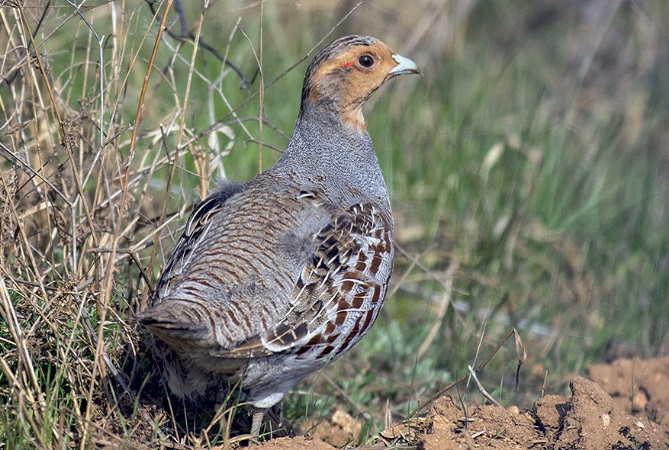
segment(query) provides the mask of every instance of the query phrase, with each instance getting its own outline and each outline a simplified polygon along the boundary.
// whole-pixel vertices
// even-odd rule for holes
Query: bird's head
[[[361,109],[365,101],[381,86],[390,79],[402,74],[421,73],[417,65],[412,61],[397,54],[382,42],[374,38],[365,36],[348,36],[336,40],[321,50],[307,68],[303,86],[301,112],[309,111],[316,114],[334,114],[339,122],[360,130],[365,130],[365,124]]]

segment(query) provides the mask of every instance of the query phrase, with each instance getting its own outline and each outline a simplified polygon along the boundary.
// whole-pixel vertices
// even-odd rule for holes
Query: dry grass
[[[211,120],[210,128],[196,130],[188,120],[192,84],[198,82],[223,97],[220,78],[236,76],[221,67],[218,80],[205,77],[194,62],[200,51],[197,44],[204,11],[197,20],[193,40],[187,38],[169,50],[161,43],[171,2],[165,2],[153,16],[146,5],[127,6],[114,4],[83,10],[73,7],[17,7],[0,10],[7,40],[3,60],[2,108],[5,121],[2,138],[3,169],[0,173],[1,209],[0,295],[7,328],[2,330],[3,415],[0,427],[9,447],[69,447],[71,443],[113,445],[144,442],[149,449],[159,433],[160,416],[138,407],[133,389],[141,385],[148,359],[138,357],[142,344],[131,316],[146,304],[152,280],[173,242],[179,220],[187,214],[195,187],[204,195],[232,140],[237,138],[223,120],[236,120],[232,111],[222,120]],[[170,105],[157,99],[169,92],[174,104]]]

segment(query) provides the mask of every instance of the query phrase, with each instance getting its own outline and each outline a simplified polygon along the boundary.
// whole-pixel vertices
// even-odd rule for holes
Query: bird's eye
[[[363,54],[365,55],[361,55],[358,59],[358,63],[363,67],[366,68],[371,68],[374,64],[375,63],[374,59],[371,55],[367,54]]]

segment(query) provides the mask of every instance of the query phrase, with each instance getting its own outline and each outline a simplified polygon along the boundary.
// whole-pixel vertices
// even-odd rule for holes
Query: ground
[[[650,360],[628,359],[592,366],[588,369],[587,378],[578,376],[570,381],[571,398],[549,394],[537,400],[534,411],[515,406],[505,407],[482,405],[468,408],[467,415],[457,400],[448,395],[440,397],[429,406],[425,415],[381,432],[378,443],[368,448],[381,448],[394,444],[399,447],[440,450],[477,448],[506,450],[511,449],[669,449],[669,356]],[[320,423],[304,437],[274,439],[260,445],[264,449],[282,450],[289,449],[305,449],[324,450],[345,447],[354,441],[360,424],[339,410],[330,419],[329,423]]]

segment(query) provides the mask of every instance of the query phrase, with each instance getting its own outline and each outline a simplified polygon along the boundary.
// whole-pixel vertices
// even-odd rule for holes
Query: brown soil
[[[669,357],[648,360],[621,359],[606,365],[592,365],[588,371],[588,376],[602,386],[606,392],[610,394],[616,406],[622,410],[630,412],[636,416],[645,416],[657,424],[669,425]]]
[[[447,395],[438,399],[429,406],[424,417],[382,431],[374,444],[363,448],[382,448],[394,445],[400,448],[432,449],[436,450],[477,448],[488,449],[604,449],[618,450],[629,449],[669,449],[669,357],[648,360],[619,360],[609,365],[596,365],[589,368],[588,375],[591,379],[576,377],[570,381],[571,398],[555,395],[547,395],[536,401],[536,411],[522,410],[515,406],[506,408],[488,405],[472,407],[465,413],[459,403]],[[345,413],[338,411],[329,423],[318,424],[304,437],[275,439],[260,445],[266,450],[305,449],[324,450],[338,448],[354,447],[359,425]]]

